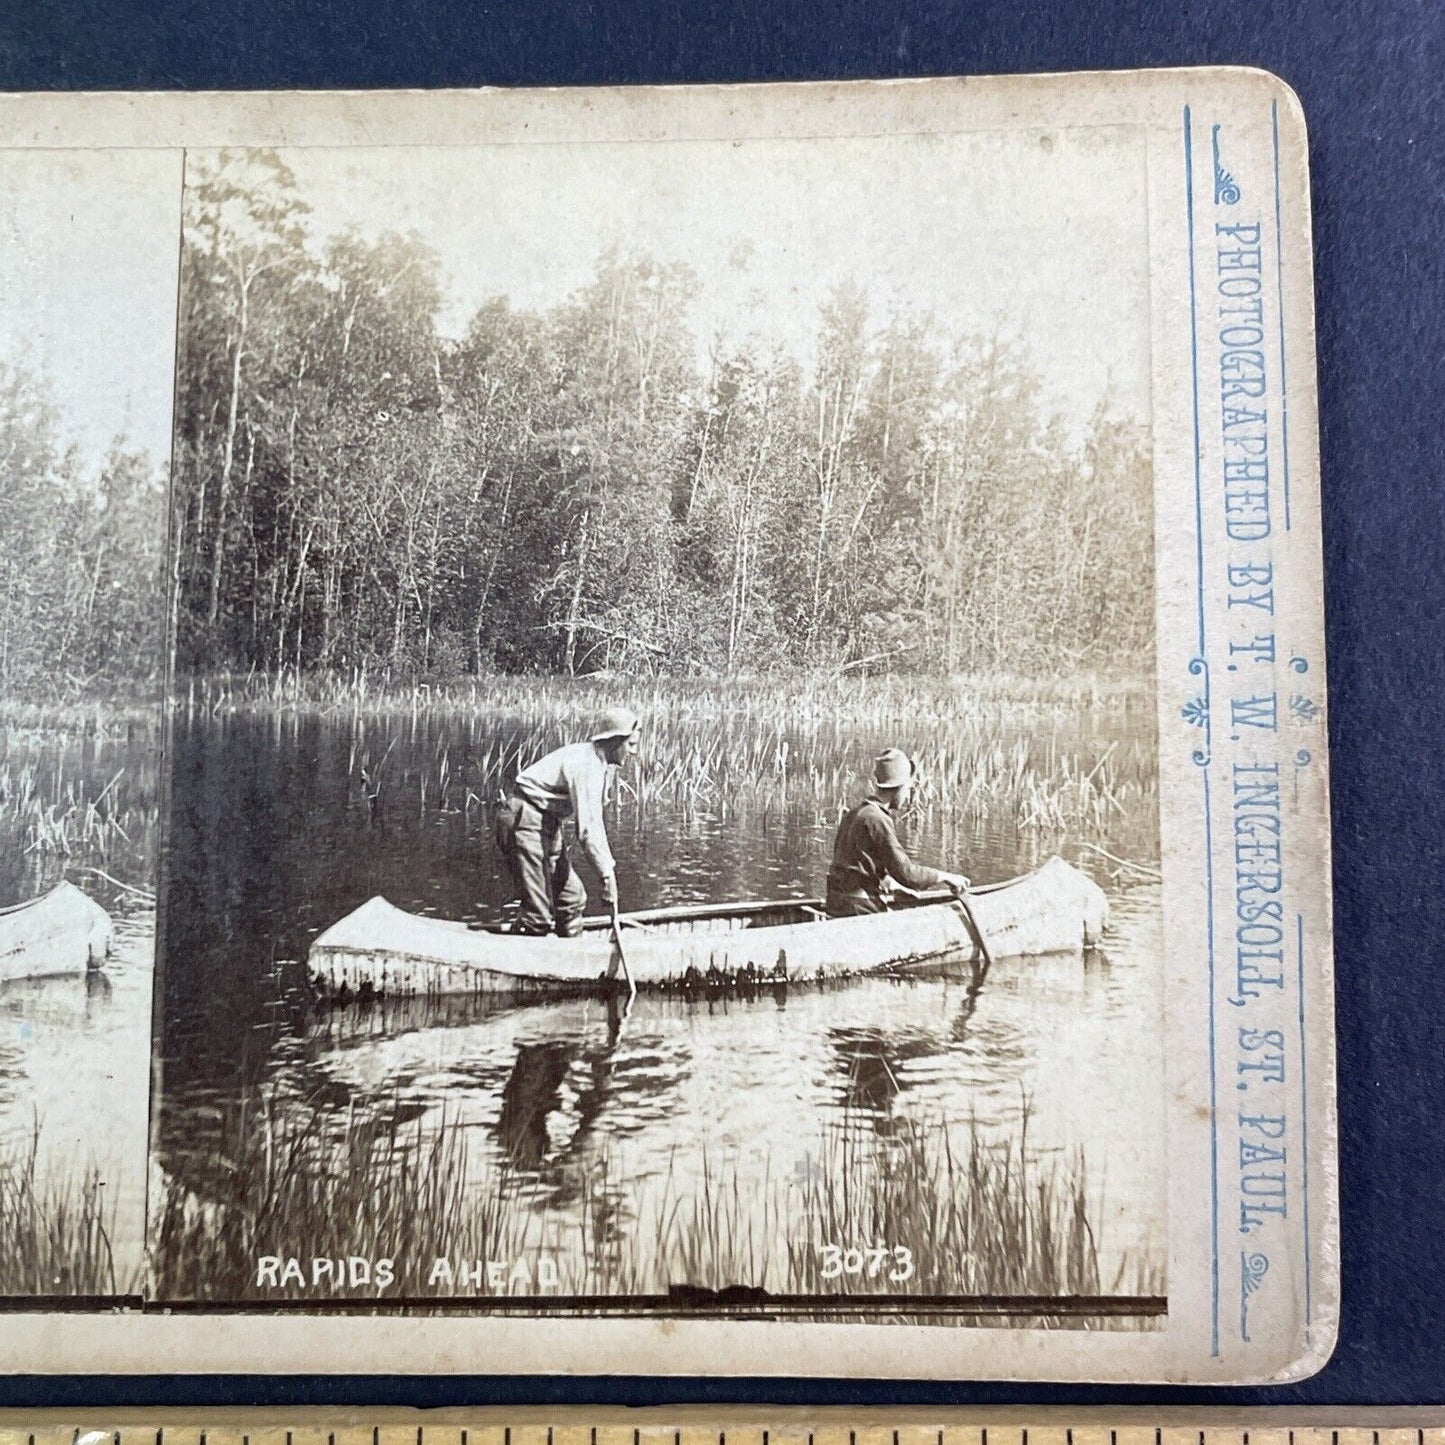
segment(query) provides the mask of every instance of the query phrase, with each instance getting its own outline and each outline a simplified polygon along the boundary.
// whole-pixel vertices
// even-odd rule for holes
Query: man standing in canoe
[[[830,916],[841,917],[875,913],[885,909],[884,892],[886,879],[917,892],[944,885],[960,895],[968,889],[968,879],[962,875],[919,865],[910,859],[898,840],[894,816],[909,800],[915,769],[909,757],[897,748],[889,748],[874,760],[873,786],[869,797],[849,811],[840,823],[835,840],[833,860],[827,879],[826,907]]]
[[[615,865],[602,819],[609,770],[637,752],[639,719],[627,709],[612,709],[600,716],[588,740],[554,749],[519,773],[512,791],[496,817],[496,844],[509,865],[521,907],[512,931],[523,934],[573,936],[579,933],[588,895],[569,858],[563,835],[564,820],[575,817],[579,844],[600,877],[604,903],[615,912],[617,893]]]

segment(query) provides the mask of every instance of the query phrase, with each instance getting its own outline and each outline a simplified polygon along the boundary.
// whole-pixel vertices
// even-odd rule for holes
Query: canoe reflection
[[[87,1032],[101,1021],[113,997],[113,984],[102,970],[93,970],[83,975],[17,980],[0,984],[0,1015],[11,1015],[22,1018],[34,1028]]]

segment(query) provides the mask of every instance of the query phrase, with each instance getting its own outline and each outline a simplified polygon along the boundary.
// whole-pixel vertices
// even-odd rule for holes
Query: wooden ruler
[[[1028,1409],[931,1410],[921,1407],[858,1409],[722,1407],[495,1409],[434,1411],[291,1409],[0,1412],[0,1445],[1445,1445],[1445,1407],[1402,1410],[1180,1409],[1176,1410]]]

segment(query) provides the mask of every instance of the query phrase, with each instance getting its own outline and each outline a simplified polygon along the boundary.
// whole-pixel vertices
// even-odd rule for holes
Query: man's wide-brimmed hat
[[[619,737],[627,737],[638,731],[641,722],[636,714],[625,708],[613,708],[598,715],[589,741],[598,742]]]
[[[877,787],[884,789],[899,788],[911,781],[914,771],[913,761],[901,749],[889,748],[874,759],[874,782]]]

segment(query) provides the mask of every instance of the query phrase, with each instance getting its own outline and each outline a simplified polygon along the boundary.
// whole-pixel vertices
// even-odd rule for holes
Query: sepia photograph
[[[0,700],[0,1296],[107,1297],[137,1294],[142,1287],[152,992],[160,831],[167,512],[180,158],[172,153],[0,152]]]
[[[795,141],[187,151],[185,166],[170,532],[171,738],[150,1237],[155,1297],[183,1301],[385,1301],[604,1313],[752,1312],[1033,1328],[1154,1328],[1168,1314],[1147,195],[1142,132],[1111,127]]]

